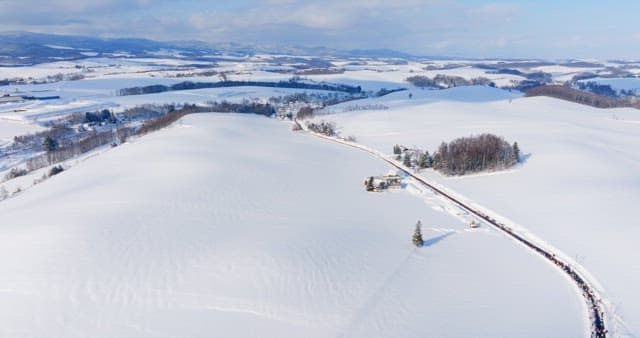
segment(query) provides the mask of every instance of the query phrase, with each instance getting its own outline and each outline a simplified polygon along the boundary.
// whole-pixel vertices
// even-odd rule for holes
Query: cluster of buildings
[[[364,183],[365,190],[379,192],[388,189],[401,189],[401,184],[402,178],[397,175],[385,175],[383,176],[371,176],[366,179]]]

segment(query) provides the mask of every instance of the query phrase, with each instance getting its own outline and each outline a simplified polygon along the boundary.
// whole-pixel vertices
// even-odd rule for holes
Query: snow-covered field
[[[249,337],[354,337],[583,336],[588,331],[582,301],[574,288],[557,270],[502,235],[486,227],[471,231],[455,209],[411,183],[406,190],[386,193],[366,193],[362,187],[363,176],[389,171],[389,166],[365,154],[291,131],[286,123],[253,116],[194,114],[168,129],[144,137],[86,161],[13,198],[0,203],[0,318],[0,335],[15,337]],[[409,241],[417,218],[424,222],[426,246],[416,250]]]
[[[523,152],[524,164],[505,172],[481,174],[464,177],[444,177],[429,170],[423,172],[424,176],[452,189],[523,226],[572,257],[596,277],[616,312],[627,324],[633,333],[640,332],[640,290],[640,264],[634,255],[636,238],[640,237],[640,226],[634,204],[640,197],[640,154],[637,150],[640,145],[640,111],[629,109],[601,110],[544,97],[530,98],[510,97],[503,91],[485,87],[467,87],[438,92],[428,91],[414,91],[414,100],[407,100],[403,92],[372,102],[387,105],[389,110],[340,113],[317,118],[335,121],[343,134],[356,136],[359,142],[390,154],[395,143],[434,151],[441,142],[464,136],[488,132],[503,136],[510,142],[517,141]]]
[[[289,123],[260,117],[223,114],[190,115],[175,125],[112,149],[107,146],[66,163],[68,170],[39,184],[32,184],[46,169],[0,184],[11,193],[20,187],[25,189],[0,203],[0,336],[17,337],[418,337],[496,337],[589,336],[589,324],[583,299],[569,279],[540,257],[486,225],[470,230],[473,217],[407,178],[404,189],[395,192],[365,193],[362,183],[365,177],[390,172],[390,166],[366,153],[291,131]],[[510,171],[447,178],[427,169],[421,175],[514,222],[573,259],[590,273],[618,320],[608,326],[615,335],[640,335],[640,265],[633,254],[640,231],[633,204],[640,198],[640,111],[629,109],[602,110],[542,97],[526,98],[520,93],[485,87],[461,87],[448,90],[419,90],[405,81],[408,76],[443,74],[468,78],[487,77],[504,86],[524,77],[489,73],[472,61],[413,61],[397,64],[374,60],[353,63],[334,59],[334,66],[346,69],[342,74],[304,75],[304,79],[358,85],[369,91],[407,87],[409,91],[328,107],[318,119],[335,121],[343,136],[352,135],[363,145],[388,153],[396,143],[434,151],[440,142],[489,131],[519,143],[525,161]],[[135,105],[260,100],[309,90],[245,87],[190,90],[132,96],[115,96],[119,88],[190,81],[218,81],[218,76],[175,78],[176,73],[203,70],[187,59],[93,59],[0,69],[0,79],[82,73],[87,79],[0,87],[1,94],[61,97],[57,99],[0,104],[0,150],[16,136],[41,130],[40,122],[72,113],[108,108],[117,111]],[[211,63],[211,69],[225,72],[229,80],[279,81],[289,79],[293,74],[271,72],[267,55]],[[522,70],[550,72],[557,81],[591,69],[555,65]],[[410,241],[416,220],[423,222],[426,246],[415,250]],[[632,79],[604,79],[615,88],[635,89]],[[0,163],[4,171],[19,161]],[[277,69],[295,69],[285,63]],[[431,64],[444,69],[425,70]]]
[[[224,73],[228,80],[276,81],[289,80],[294,74],[268,71],[275,69],[285,69],[296,70],[289,64],[280,65],[277,56],[257,55],[252,57],[242,58],[226,57],[227,61],[210,62],[165,58],[90,58],[83,60],[54,62],[25,67],[0,67],[0,80],[21,78],[50,83],[0,86],[0,94],[23,95],[40,97],[49,96],[60,96],[60,100],[35,101],[0,105],[0,118],[16,118],[31,121],[61,116],[66,114],[114,107],[118,104],[124,106],[159,101],[165,103],[177,103],[191,99],[195,103],[219,98],[209,92],[182,92],[164,93],[155,97],[116,97],[117,91],[123,88],[158,84],[169,85],[184,81],[207,82],[219,81],[220,77],[214,75],[205,77],[199,76],[203,71]],[[499,86],[511,87],[526,79],[520,75],[496,74],[490,69],[481,67],[479,63],[498,66],[500,61],[445,60],[411,61],[396,64],[372,60],[359,60],[356,64],[338,59],[329,59],[334,68],[345,70],[342,74],[303,75],[304,79],[318,82],[323,81],[360,86],[366,91],[376,92],[380,89],[414,88],[406,79],[412,76],[426,76],[432,78],[438,75],[461,77],[469,80],[481,77],[488,78]],[[561,83],[582,72],[603,70],[596,68],[583,68],[556,65],[529,68],[522,66],[513,68],[526,72],[541,71],[550,73],[557,82]],[[83,76],[83,80],[68,80],[72,76]],[[62,76],[62,81],[52,82],[56,76]],[[192,77],[175,77],[179,75]]]

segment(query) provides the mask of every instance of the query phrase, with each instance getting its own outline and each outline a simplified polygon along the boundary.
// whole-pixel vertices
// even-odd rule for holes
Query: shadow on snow
[[[428,247],[434,245],[450,236],[454,234],[456,232],[451,231],[441,235],[425,240],[423,244],[423,247]]]

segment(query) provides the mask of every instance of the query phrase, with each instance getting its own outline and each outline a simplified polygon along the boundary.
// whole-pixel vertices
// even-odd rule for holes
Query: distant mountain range
[[[18,66],[63,60],[72,60],[93,57],[131,56],[140,57],[171,57],[208,58],[225,55],[242,56],[258,54],[284,54],[304,56],[329,56],[353,58],[389,58],[410,59],[415,57],[406,53],[385,49],[357,50],[346,51],[320,47],[283,47],[247,45],[238,43],[212,44],[200,41],[179,41],[163,42],[138,38],[120,38],[110,39],[81,36],[74,36],[21,32],[6,32],[0,34],[0,65],[11,66]]]

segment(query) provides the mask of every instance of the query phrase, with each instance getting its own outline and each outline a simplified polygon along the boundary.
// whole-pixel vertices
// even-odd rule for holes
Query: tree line
[[[483,85],[495,87],[495,84],[490,79],[483,77],[474,78],[469,80],[459,76],[453,76],[438,74],[431,78],[421,75],[412,76],[405,79],[409,82],[418,87],[443,89],[462,86],[479,85]]]
[[[167,86],[159,84],[140,87],[133,87],[120,89],[116,92],[119,96],[136,95],[159,93],[170,91],[188,90],[214,88],[253,86],[259,87],[282,88],[288,88],[314,90],[323,90],[343,92],[354,94],[362,93],[361,86],[352,86],[341,84],[311,83],[296,81],[281,81],[277,82],[257,81],[228,81],[210,82],[196,82],[186,81]]]
[[[561,85],[544,85],[529,89],[525,94],[527,97],[538,96],[547,96],[572,102],[587,105],[598,108],[634,107],[635,108],[640,109],[640,102],[636,101],[628,97],[619,98],[600,95]]]
[[[617,98],[621,96],[635,96],[635,90],[628,90],[622,89],[618,92],[609,85],[601,84],[597,82],[593,81],[589,81],[585,82],[576,82],[577,87],[581,90],[590,92],[594,94],[599,95],[605,96],[613,98]]]

